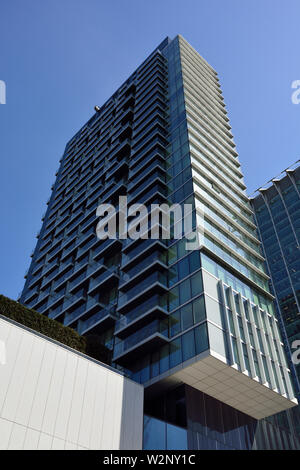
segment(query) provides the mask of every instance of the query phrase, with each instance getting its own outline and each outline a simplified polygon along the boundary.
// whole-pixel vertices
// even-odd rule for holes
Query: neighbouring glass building
[[[176,448],[204,449],[299,448],[291,410],[297,403],[293,389],[280,331],[252,210],[248,198],[217,75],[211,66],[179,35],[172,40],[167,37],[102,107],[95,107],[96,113],[68,143],[61,161],[21,297],[20,302],[75,329],[82,335],[95,335],[101,343],[111,350],[112,365],[134,380],[145,385],[145,420],[144,447],[153,449]],[[150,238],[148,221],[142,239],[98,239],[96,210],[100,203],[111,203],[120,214],[119,196],[127,196],[128,205],[189,204],[191,212],[191,231],[197,231],[199,249],[186,250],[186,239]],[[161,235],[164,228],[161,219],[157,228]]]
[[[265,257],[270,275],[270,284],[276,298],[276,304],[282,331],[282,336],[289,358],[299,347],[295,341],[300,341],[300,168],[299,161],[285,170],[282,174],[274,178],[264,186],[260,188],[251,200],[258,228],[259,236],[262,242]],[[300,364],[289,364],[293,373],[296,394],[299,398]],[[299,408],[295,408],[293,411],[297,420],[297,430],[300,435],[300,419]]]

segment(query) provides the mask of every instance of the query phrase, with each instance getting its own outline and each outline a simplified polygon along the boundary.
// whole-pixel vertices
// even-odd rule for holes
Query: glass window
[[[257,328],[257,332],[259,343],[260,348],[261,352],[265,353],[264,347],[263,344],[261,331],[258,329]]]
[[[192,357],[195,356],[195,345],[194,334],[194,330],[192,330],[182,335],[182,345],[183,357],[183,361],[187,360]]]
[[[170,287],[178,282],[179,278],[178,277],[177,267],[176,265],[172,267],[169,270],[168,276],[169,280],[169,287]]]
[[[186,450],[188,449],[187,438],[187,430],[171,424],[168,423],[166,424],[167,428],[167,444],[166,448],[169,450]]]
[[[188,257],[187,257],[179,261],[178,266],[179,280],[183,279],[188,276],[189,272],[189,266]]]
[[[172,337],[181,332],[181,317],[180,310],[178,310],[169,316],[170,332],[170,337]]]
[[[234,297],[235,301],[235,305],[236,311],[238,314],[241,314],[240,308],[239,299],[238,295],[235,295]]]
[[[190,272],[193,272],[200,268],[200,256],[198,251],[194,251],[191,255],[189,255],[190,268]]]
[[[233,351],[234,355],[234,359],[237,365],[240,367],[240,360],[238,352],[237,342],[235,338],[232,338]]]
[[[144,417],[144,441],[143,448],[146,450],[166,450],[166,435],[165,424],[164,422],[146,415]]]
[[[186,254],[186,250],[185,245],[186,240],[184,238],[177,243],[178,259],[182,257]]]
[[[239,315],[238,317],[238,321],[240,333],[241,338],[244,342],[246,341],[245,338],[244,329],[242,321],[242,319]]]
[[[203,254],[201,255],[202,267],[205,269],[209,272],[215,275],[217,275],[216,270],[216,265],[214,261],[213,261],[205,255]]]
[[[225,290],[225,296],[226,304],[228,308],[232,309],[231,300],[230,290],[231,289],[227,288]]]
[[[180,303],[182,304],[186,302],[191,298],[190,279],[188,279],[184,281],[179,285],[180,295]]]
[[[257,354],[255,350],[251,351],[253,352],[253,357],[255,368],[256,373],[257,377],[261,380],[261,375],[259,367],[258,359]]]
[[[141,379],[141,383],[143,383],[149,380],[150,378],[150,369],[149,365],[150,359],[149,354],[142,359],[141,375],[140,374]]]
[[[264,368],[264,370],[267,382],[270,384],[271,382],[268,368],[266,358],[263,354],[262,356],[262,360]]]
[[[203,295],[197,299],[193,302],[193,312],[194,322],[195,324],[200,322],[206,318],[206,313],[204,301],[204,297]]]
[[[254,336],[253,335],[252,327],[250,323],[248,323],[247,326],[248,326],[248,330],[250,341],[251,346],[254,348],[255,348]]]
[[[236,334],[233,320],[233,316],[231,310],[227,310],[228,314],[229,321],[229,325],[231,334],[235,336]]]
[[[179,337],[171,342],[170,345],[170,368],[174,367],[180,363],[182,362],[181,342],[181,338]]]
[[[243,302],[244,308],[246,319],[250,321],[249,310],[247,301],[245,301]]]
[[[258,328],[259,326],[258,317],[257,313],[257,309],[255,307],[253,308],[252,309],[254,318],[255,324]]]
[[[243,354],[245,363],[245,366],[247,371],[250,372],[250,365],[249,360],[248,353],[247,349],[246,344],[242,343]]]
[[[174,288],[170,291],[169,298],[169,306],[170,310],[172,310],[179,306],[179,290],[178,286]]]
[[[193,325],[193,318],[192,303],[190,303],[185,306],[181,308],[181,317],[182,329],[183,331],[189,328]]]
[[[168,344],[166,345],[161,347],[160,352],[160,374],[164,372],[169,369],[169,346]]]
[[[191,277],[191,281],[192,297],[193,297],[203,292],[203,286],[201,272],[197,273]]]
[[[152,355],[151,360],[151,377],[155,377],[159,375],[159,351],[155,351]]]
[[[196,354],[199,354],[204,351],[208,349],[209,345],[208,338],[207,326],[205,322],[203,324],[199,326],[194,329],[195,337]]]

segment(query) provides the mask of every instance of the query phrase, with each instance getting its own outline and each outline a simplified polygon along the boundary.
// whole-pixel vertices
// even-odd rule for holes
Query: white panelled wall
[[[141,449],[143,430],[143,387],[102,364],[79,353],[0,316],[0,341],[2,345],[0,363],[0,449]]]

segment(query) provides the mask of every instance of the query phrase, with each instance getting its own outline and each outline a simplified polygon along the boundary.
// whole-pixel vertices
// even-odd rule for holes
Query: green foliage
[[[74,329],[64,326],[60,323],[41,314],[32,309],[26,307],[17,302],[10,299],[0,294],[0,314],[9,318],[29,328],[66,345],[78,351],[86,354],[107,364],[111,364],[111,352],[97,340],[97,336],[93,335],[85,337],[79,335]]]

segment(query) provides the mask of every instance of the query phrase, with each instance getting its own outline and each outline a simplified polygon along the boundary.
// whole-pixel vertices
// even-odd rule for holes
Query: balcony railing
[[[78,327],[78,333],[82,335],[83,334],[99,325],[100,323],[103,328],[105,322],[106,324],[111,323],[111,324],[116,320],[117,316],[115,311],[115,307],[109,307],[105,308],[105,307],[98,312],[93,315],[88,319],[83,321],[80,321]]]
[[[123,178],[120,180],[115,182],[115,183],[109,191],[104,195],[103,194],[102,203],[103,203],[110,199],[113,195],[123,187],[126,187],[127,178]],[[111,186],[111,184],[108,185]]]
[[[81,274],[71,281],[69,282],[68,287],[69,292],[71,292],[75,289],[81,284],[85,281],[87,276],[85,271],[84,270]]]
[[[115,344],[113,360],[117,360],[129,352],[136,354],[138,350],[145,349],[149,349],[155,345],[159,343],[168,343],[168,332],[166,327],[164,323],[158,320],[155,320],[143,328],[137,331],[131,335]]]
[[[160,270],[167,269],[167,265],[165,259],[164,253],[160,253],[156,252],[158,253],[153,253],[148,257],[145,258],[135,265],[127,272],[123,272],[121,278],[120,287],[123,288],[126,284],[126,288],[138,279],[139,280],[141,276],[145,278],[145,276],[149,275],[152,271],[160,269]]]
[[[122,141],[117,143],[112,150],[109,157],[110,161],[114,156],[116,156],[125,148],[123,147],[129,146],[130,148],[131,144],[131,140],[128,138],[127,138]]]
[[[157,294],[136,307],[132,309],[125,315],[121,315],[116,324],[115,333],[117,334],[126,329],[126,333],[129,326],[134,324],[136,328],[138,324],[139,326],[145,319],[145,321],[149,320],[149,317],[158,316],[167,316],[168,312],[165,305],[163,303],[161,298]]]
[[[93,258],[96,259],[106,251],[111,249],[114,244],[118,244],[119,245],[123,242],[117,238],[115,239],[111,239],[109,238],[105,240],[93,250]],[[118,233],[116,236],[118,237]]]
[[[136,177],[139,173],[140,171],[142,172],[139,174],[143,174],[146,169],[147,171],[147,167],[151,162],[152,160],[159,165],[164,168],[163,165],[164,165],[165,157],[162,151],[161,151],[157,148],[154,149],[154,150],[146,155],[147,158],[143,155],[139,157],[137,161],[140,162],[134,167],[130,168],[128,177],[133,183]],[[132,166],[132,161],[131,164]]]
[[[103,284],[107,282],[107,281],[118,277],[118,274],[119,268],[117,265],[115,268],[111,269],[106,269],[105,271],[95,278],[91,278],[88,293],[90,294],[93,292]]]
[[[61,316],[62,310],[62,304],[60,305],[53,310],[50,310],[49,315],[48,313],[48,318],[54,319],[58,317],[60,314]]]
[[[64,321],[64,325],[67,326],[69,325],[81,317],[84,311],[84,307],[83,305],[79,305],[77,308],[70,313],[66,315]]]
[[[165,169],[162,163],[155,159],[150,165],[147,165],[146,169],[142,171],[139,175],[137,179],[132,180],[128,185],[128,191],[129,191],[137,185],[141,183],[144,179],[148,177],[151,171],[156,168],[159,169],[165,170]]]
[[[168,290],[168,283],[166,274],[159,272],[155,272],[133,287],[126,292],[120,295],[119,300],[118,308],[122,309],[126,306],[135,301],[148,290],[151,289],[157,290],[159,288],[164,291]]]
[[[79,294],[75,296],[75,295],[68,298],[65,298],[63,305],[62,311],[65,311],[70,309],[76,305],[78,303],[83,303],[84,299],[84,297],[82,293],[77,293]]]

